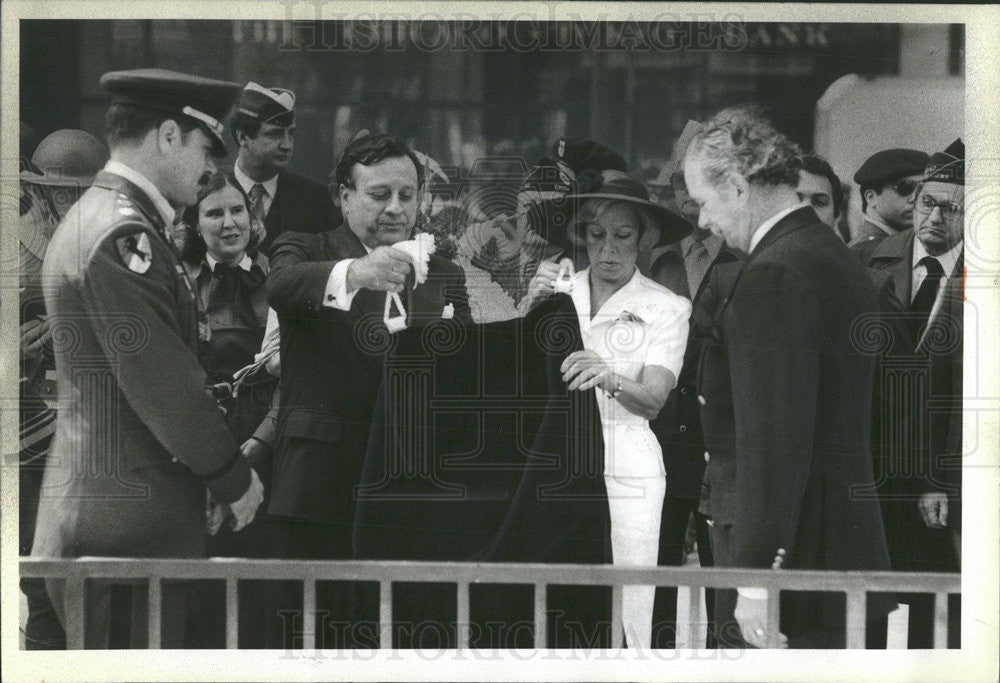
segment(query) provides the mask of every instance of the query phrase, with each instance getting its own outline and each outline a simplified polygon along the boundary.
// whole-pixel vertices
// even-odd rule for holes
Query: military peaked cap
[[[165,113],[172,116],[185,116],[196,121],[213,139],[213,155],[224,156],[226,152],[222,120],[228,112],[240,90],[240,86],[236,83],[190,75],[163,69],[135,69],[137,70],[109,72],[101,76],[101,85],[111,93],[111,104],[126,104]]]

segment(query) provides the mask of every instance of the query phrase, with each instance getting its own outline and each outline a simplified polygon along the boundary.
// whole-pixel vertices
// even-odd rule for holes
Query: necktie
[[[914,340],[919,340],[921,330],[927,322],[937,296],[944,271],[939,261],[934,257],[926,256],[919,262],[926,267],[927,272],[911,304],[912,320],[912,330]]]
[[[696,296],[702,281],[710,266],[710,256],[705,246],[701,241],[695,240],[691,244],[688,250],[685,260],[689,290],[692,299]]]
[[[264,198],[267,193],[262,184],[256,182],[250,190],[249,195],[251,203],[250,209],[252,213],[262,224],[265,219],[264,202]]]

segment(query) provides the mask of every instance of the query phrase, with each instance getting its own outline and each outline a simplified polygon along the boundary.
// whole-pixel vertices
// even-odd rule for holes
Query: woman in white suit
[[[666,483],[661,450],[648,422],[657,416],[679,375],[687,339],[691,303],[639,273],[636,260],[656,246],[675,241],[690,232],[690,225],[669,211],[649,201],[645,187],[637,179],[617,171],[605,171],[586,190],[573,196],[584,203],[570,226],[570,237],[585,246],[590,266],[571,277],[571,295],[578,317],[584,349],[569,355],[562,364],[563,379],[570,391],[596,391],[605,442],[604,475],[611,522],[611,542],[614,565],[656,566],[660,518]],[[623,593],[623,627],[629,647],[650,648],[654,586],[626,586]],[[532,304],[568,287],[560,281],[560,264],[544,261],[528,287]]]

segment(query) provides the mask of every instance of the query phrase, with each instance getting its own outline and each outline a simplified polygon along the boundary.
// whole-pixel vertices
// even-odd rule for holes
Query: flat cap
[[[126,104],[156,111],[172,116],[186,116],[199,124],[213,140],[213,155],[224,156],[226,152],[222,120],[228,112],[240,90],[240,86],[236,83],[191,75],[163,69],[136,69],[136,70],[108,72],[101,77],[101,84],[111,95],[111,104]]]
[[[295,94],[288,90],[279,88],[268,88],[251,81],[242,90],[237,107],[240,113],[262,123],[268,123],[281,126],[288,126],[294,124],[294,116]]]
[[[853,176],[853,180],[859,185],[873,186],[904,177],[914,175],[920,175],[924,173],[929,157],[925,152],[909,149],[895,148],[877,152],[867,159]]]
[[[930,158],[925,173],[924,181],[943,182],[964,185],[965,171],[965,148],[962,140],[959,138],[954,141],[942,152],[936,152]]]

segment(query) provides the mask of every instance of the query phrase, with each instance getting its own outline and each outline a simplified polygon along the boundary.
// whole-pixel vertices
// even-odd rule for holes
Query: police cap
[[[929,158],[927,154],[917,150],[896,148],[877,152],[867,159],[853,176],[854,182],[862,186],[881,186],[902,177],[923,174]]]
[[[294,114],[295,94],[288,90],[279,88],[268,88],[251,81],[242,90],[237,107],[241,114],[259,122],[282,126],[291,126],[294,122]]]
[[[101,77],[101,85],[111,93],[111,104],[126,104],[156,111],[172,116],[185,116],[195,121],[208,133],[213,142],[213,154],[223,157],[226,153],[222,120],[235,100],[240,89],[237,83],[201,77],[163,69],[136,69],[136,70],[108,72]]]

